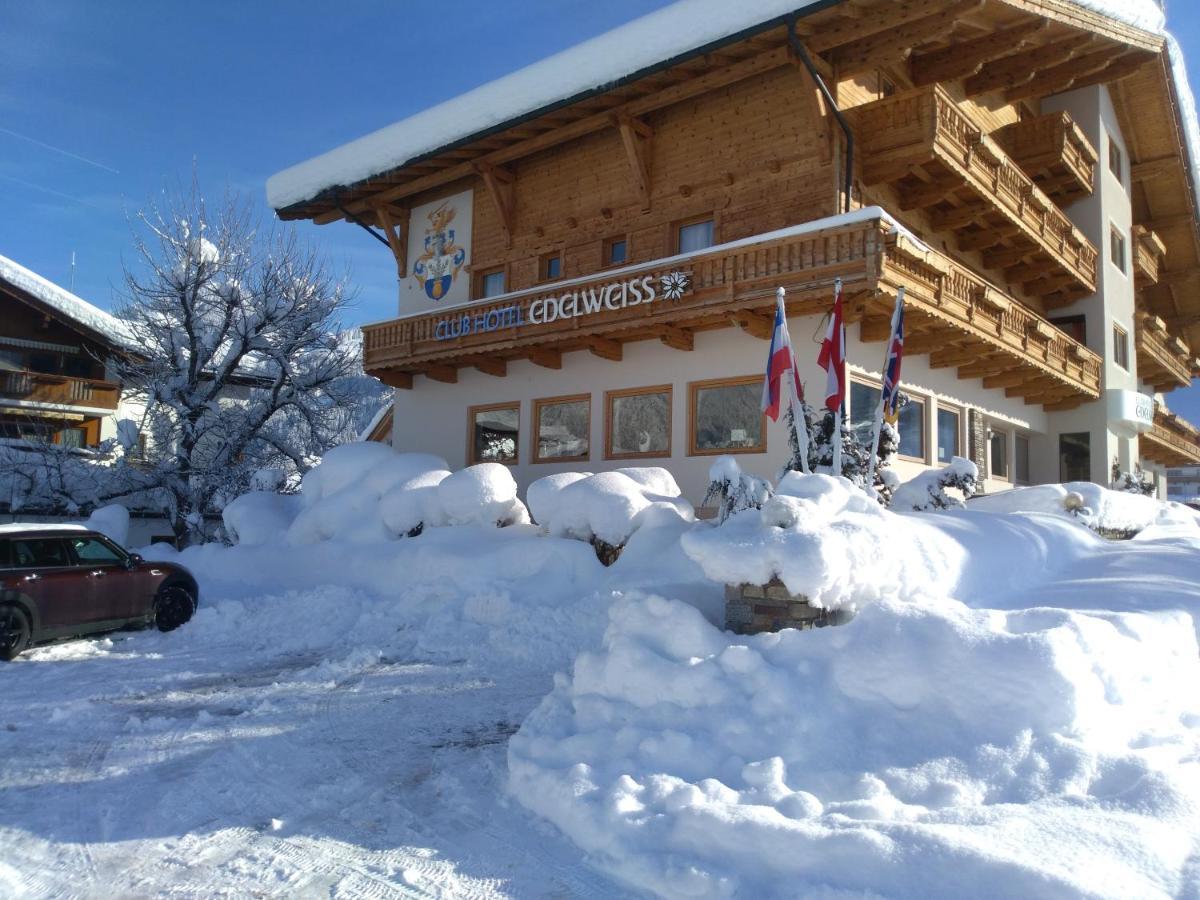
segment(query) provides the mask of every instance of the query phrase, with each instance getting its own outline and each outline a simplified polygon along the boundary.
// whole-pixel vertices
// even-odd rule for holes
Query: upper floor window
[[[481,298],[486,298],[504,294],[506,289],[505,270],[501,267],[479,273],[479,289],[478,293]]]
[[[1110,252],[1112,263],[1123,273],[1127,272],[1126,263],[1126,239],[1123,233],[1114,226],[1110,226]]]
[[[1115,364],[1128,372],[1129,366],[1128,333],[1120,326],[1114,323],[1113,328],[1113,357]]]
[[[1108,164],[1110,171],[1118,181],[1124,184],[1123,173],[1123,152],[1119,146],[1109,134],[1107,141],[1108,143]]]
[[[615,236],[605,240],[603,254],[604,265],[619,265],[628,262],[628,239],[624,236]]]
[[[560,254],[556,253],[543,255],[539,260],[540,279],[544,281],[560,278],[562,274],[562,259]]]
[[[679,253],[695,252],[714,245],[715,239],[714,220],[709,217],[704,219],[685,223],[678,225],[677,240]]]
[[[1075,315],[1071,316],[1049,318],[1050,323],[1081,344],[1087,345],[1086,320],[1086,315]]]

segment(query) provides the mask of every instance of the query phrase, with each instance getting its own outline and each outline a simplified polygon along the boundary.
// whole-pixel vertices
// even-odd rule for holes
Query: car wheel
[[[0,606],[0,660],[5,661],[13,660],[28,647],[31,637],[31,627],[30,622],[24,611],[13,605]]]
[[[189,621],[195,611],[195,603],[190,593],[184,588],[178,585],[167,585],[160,589],[154,602],[154,624],[162,632],[172,631]]]

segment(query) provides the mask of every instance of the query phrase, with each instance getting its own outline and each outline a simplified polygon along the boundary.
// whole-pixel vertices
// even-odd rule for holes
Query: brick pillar
[[[978,468],[982,479],[986,478],[988,473],[987,467],[988,431],[985,419],[981,412],[975,409],[968,409],[968,457]]]

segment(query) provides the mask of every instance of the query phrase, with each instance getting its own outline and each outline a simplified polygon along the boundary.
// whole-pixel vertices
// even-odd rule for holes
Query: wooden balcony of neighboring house
[[[1034,181],[1051,200],[1064,207],[1093,193],[1095,169],[1098,154],[1071,116],[1064,111],[1027,118],[994,131],[991,135]]]
[[[551,369],[561,368],[563,352],[587,351],[606,360],[621,361],[625,342],[655,340],[676,351],[692,351],[695,332],[736,326],[765,341],[771,337],[776,287],[785,287],[790,316],[818,315],[829,311],[835,277],[844,280],[848,319],[858,323],[863,341],[886,341],[893,299],[899,286],[906,287],[906,353],[929,356],[933,367],[956,367],[960,377],[982,379],[984,385],[1053,409],[1067,409],[1100,397],[1100,357],[962,265],[902,234],[883,212],[868,207],[847,220],[837,217],[679,256],[522,291],[454,308],[409,316],[363,327],[365,371],[398,388],[413,388],[417,375],[448,383],[456,382],[460,368],[473,368],[493,377],[505,377],[509,361],[524,359]],[[625,293],[620,285],[644,279],[657,290],[654,302],[608,308],[602,301]],[[590,312],[547,319],[547,302],[555,308],[564,296],[572,313],[579,309],[579,296],[592,299]],[[683,283],[676,296],[664,296],[664,285]]]
[[[1145,458],[1165,466],[1200,465],[1200,429],[1170,411],[1162,403],[1156,403],[1153,424],[1150,430],[1140,436],[1139,446],[1141,455]]]
[[[887,186],[893,189],[903,210],[925,210],[935,231],[954,234],[961,251],[980,251],[984,267],[997,273],[1007,284],[1019,286],[1028,296],[1041,297],[1047,309],[1063,305],[1096,292],[1098,251],[1033,180],[939,84],[901,93],[848,110],[860,147],[863,181],[868,187]]]
[[[1166,255],[1166,247],[1157,234],[1143,225],[1134,225],[1132,230],[1133,234],[1133,257],[1136,288],[1140,290],[1158,283],[1160,276],[1160,270]]]
[[[120,385],[102,380],[17,370],[13,371],[0,371],[0,406],[5,401],[20,401],[20,406],[26,408],[34,407],[44,409],[62,407],[113,410],[117,409],[120,396]]]
[[[1145,383],[1152,386],[1157,393],[1190,386],[1192,378],[1197,371],[1196,360],[1191,352],[1191,348],[1179,337],[1170,335],[1164,321],[1157,316],[1146,314],[1138,319],[1135,326],[1135,341],[1138,377]]]

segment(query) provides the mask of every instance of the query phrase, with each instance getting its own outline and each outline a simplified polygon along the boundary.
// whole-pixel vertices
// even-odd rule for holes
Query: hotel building
[[[750,5],[685,0],[276,175],[268,183],[268,198],[282,219],[346,223],[369,232],[396,261],[399,315],[363,328],[365,370],[395,388],[392,441],[398,449],[438,453],[455,467],[489,459],[511,464],[521,486],[552,472],[653,464],[669,467],[690,499],[700,499],[713,456],[733,452],[746,470],[772,477],[788,457],[785,426],[764,420],[758,405],[777,287],[786,287],[789,325],[811,399],[823,392],[817,350],[838,277],[846,288],[851,421],[863,425],[874,410],[894,297],[905,287],[907,328],[898,473],[903,479],[962,454],[978,463],[990,492],[1018,484],[1080,480],[1108,483],[1113,469],[1145,468],[1165,495],[1165,467],[1200,462],[1197,431],[1168,412],[1161,397],[1200,373],[1200,254],[1190,95],[1163,36],[1068,0],[764,0]]]

